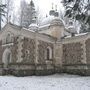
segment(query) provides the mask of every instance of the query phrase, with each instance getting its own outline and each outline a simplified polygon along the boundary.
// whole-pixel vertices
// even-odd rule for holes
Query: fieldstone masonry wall
[[[18,38],[20,37],[14,37],[14,41],[12,46],[11,46],[12,58],[12,63],[16,63],[18,59],[17,57],[18,53]]]
[[[17,56],[18,54],[17,49],[18,51],[18,45],[17,47],[18,44],[17,39],[18,41],[18,37],[13,37],[14,40],[11,42],[7,43],[7,42],[2,44],[2,41],[0,41],[0,62],[1,60],[0,65],[2,65],[2,67],[0,69],[1,70],[3,71],[0,71],[0,74],[5,74],[9,72],[9,70],[13,70],[13,66],[12,68],[11,65],[15,64],[17,60]],[[8,62],[8,67],[4,67],[3,58],[7,57],[5,56],[6,54],[4,56],[4,52],[7,50],[5,49],[9,49],[11,51],[11,55],[10,58],[11,56],[11,61],[5,61]],[[8,60],[8,59],[7,58],[7,60]]]
[[[17,50],[15,51],[19,51],[17,52],[18,54],[18,58],[15,59],[17,59],[16,63],[12,64],[11,65],[11,70],[12,68],[14,69],[10,71],[13,71],[11,72],[13,75],[20,76],[33,75],[35,72],[35,40],[30,38],[19,36],[21,37],[18,37],[16,44],[17,42],[17,44],[15,48],[13,48]],[[18,48],[18,50],[16,49]],[[21,60],[18,60],[19,59]]]
[[[2,41],[0,41],[0,64],[2,64],[2,51],[3,53],[2,45]]]
[[[75,42],[77,43],[73,43],[63,44],[63,64],[70,64],[68,65],[73,64],[82,64],[82,61],[83,57],[82,59],[83,51],[82,44],[79,42]]]
[[[83,61],[82,63],[84,51],[83,48],[83,44],[80,42],[70,42],[72,43],[63,44],[63,62],[64,72],[75,74],[80,74],[85,73],[84,70]]]
[[[87,68],[86,75],[90,75],[90,38],[88,38],[85,43],[86,49],[86,56]]]
[[[35,62],[35,40],[34,39],[30,39],[25,37],[23,40],[22,51],[22,53],[23,63],[27,63],[34,64]]]
[[[47,49],[47,47],[50,47],[52,50],[53,53],[53,48],[54,48],[52,43],[47,42],[39,40],[38,41],[38,61],[36,74],[38,75],[42,74],[41,75],[51,74],[54,73],[54,68],[53,59],[54,57],[52,52],[52,57],[53,55],[52,59],[48,60],[45,58],[45,53]]]
[[[54,73],[54,69],[53,58],[55,56],[51,55],[53,56],[52,59],[48,60],[45,59],[45,51],[46,51],[48,46],[51,47],[53,53],[53,48],[54,48],[52,43],[47,42],[40,40],[37,39],[35,42],[35,38],[31,39],[33,38],[23,37],[22,39],[18,39],[16,40],[15,38],[16,42],[14,44],[14,48],[13,46],[12,51],[14,50],[13,54],[18,53],[17,50],[17,49],[21,47],[18,46],[19,41],[20,42],[22,43],[21,52],[22,54],[21,55],[22,61],[20,62],[13,62],[10,67],[11,67],[12,74],[15,75],[19,76],[32,75],[36,74],[37,75],[45,75]],[[37,47],[38,47],[36,52],[36,42],[38,42]],[[16,56],[16,60],[17,59],[16,55],[14,58],[13,56],[14,60]],[[36,62],[36,58],[37,56],[37,60]],[[37,51],[37,55],[36,53]],[[20,55],[19,53],[18,55]]]
[[[3,71],[2,68],[3,67],[2,60],[2,53],[3,55],[2,51],[3,53],[2,45],[2,41],[0,41],[0,74],[1,76]]]
[[[86,59],[88,64],[90,64],[90,39],[87,39],[85,43],[86,45]]]
[[[84,75],[90,75],[90,37],[88,36],[86,37],[82,36],[72,37],[74,38],[63,39],[59,41],[52,40],[50,37],[45,37],[45,41],[43,38],[42,40],[43,35],[38,37],[38,34],[33,34],[36,35],[35,38],[32,34],[32,36],[29,37],[28,35],[27,37],[22,35],[15,36],[13,37],[14,41],[12,42],[2,44],[2,40],[0,40],[0,75],[5,74],[10,74],[18,76],[35,75],[46,75],[50,74],[63,72],[68,73]],[[9,49],[10,49],[12,57],[11,62],[9,62],[9,64],[7,68],[4,68],[3,64],[5,64],[2,61],[4,51],[8,48]],[[46,55],[46,51],[48,47],[50,47],[52,51],[52,58],[48,60],[47,61]]]
[[[46,64],[46,59],[45,59],[45,51],[46,51],[48,46],[51,47],[52,50],[53,52],[53,44],[39,40],[38,42],[40,43],[38,44],[38,62],[39,62],[39,64]],[[53,62],[53,59],[50,60],[51,62]],[[52,53],[53,54],[53,53]],[[53,55],[52,56],[53,56]]]
[[[63,55],[62,59],[63,63],[63,71],[69,73],[75,74],[86,75],[90,75],[90,48],[89,50],[90,44],[90,39],[85,38],[83,39],[79,37],[79,38],[76,39],[82,39],[77,42],[75,42],[75,39],[68,43],[64,43],[63,46]]]

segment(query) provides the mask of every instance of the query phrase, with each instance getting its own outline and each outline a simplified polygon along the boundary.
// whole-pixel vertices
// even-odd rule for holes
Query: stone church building
[[[67,29],[65,27],[62,20],[59,17],[59,13],[55,10],[51,9],[49,13],[49,16],[47,17],[43,20],[42,21],[40,25],[37,25],[37,22],[34,20],[36,19],[33,14],[32,22],[27,28],[23,28],[19,26],[8,23],[0,32],[0,75],[7,75],[7,74],[19,76],[36,75],[47,75],[57,73],[67,73],[83,75],[90,75],[90,33],[88,33],[80,35],[73,35],[76,33],[73,29],[72,27]]]

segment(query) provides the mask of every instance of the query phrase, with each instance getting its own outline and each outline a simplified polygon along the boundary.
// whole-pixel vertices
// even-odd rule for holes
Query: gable
[[[20,36],[23,38],[23,37],[34,38],[32,39],[36,38],[44,41],[49,41],[50,42],[54,40],[54,38],[47,35],[42,34],[35,32],[33,32],[28,29],[21,28],[20,26],[15,25],[11,24],[7,24],[2,30],[1,32],[0,30],[0,39],[3,40],[5,39],[5,41],[7,37],[8,38]]]
[[[0,32],[0,39],[3,39],[7,37],[7,35],[16,36],[20,34],[20,30],[16,28],[13,28],[12,25],[8,24],[6,25],[5,26]]]

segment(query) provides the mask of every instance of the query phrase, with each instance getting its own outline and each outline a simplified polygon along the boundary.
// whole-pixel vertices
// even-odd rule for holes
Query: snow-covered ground
[[[63,74],[59,75],[55,74],[56,75],[44,76],[36,76],[22,77],[6,76],[0,76],[0,90],[90,90],[90,77],[77,76],[73,75],[69,75]]]

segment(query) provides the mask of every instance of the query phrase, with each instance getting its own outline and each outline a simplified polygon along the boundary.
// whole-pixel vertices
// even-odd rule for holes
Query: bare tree
[[[37,19],[37,24],[39,25],[43,18],[41,12],[40,14],[40,10],[38,6],[36,11]]]
[[[37,18],[38,14],[35,8],[34,2],[31,0],[29,4],[26,2],[24,1],[26,0],[22,0],[20,6],[20,26],[25,27],[27,28],[30,24],[34,22],[35,24],[37,22]]]
[[[8,23],[10,21],[13,11],[14,7],[14,3],[13,0],[6,0],[6,7],[7,5],[6,12],[7,12],[6,17],[6,22]]]
[[[20,26],[26,26],[26,24],[25,24],[27,20],[26,17],[27,19],[27,4],[25,0],[21,0],[20,5],[20,10],[18,11],[20,14],[19,18],[20,24]]]

